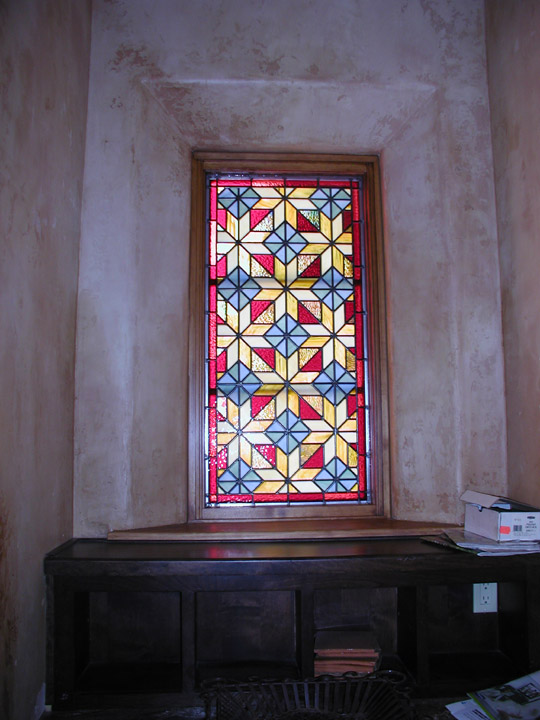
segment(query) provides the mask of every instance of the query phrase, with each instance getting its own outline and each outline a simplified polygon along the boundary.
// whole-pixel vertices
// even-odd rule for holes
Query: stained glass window
[[[236,505],[362,504],[371,502],[367,365],[363,177],[307,178],[207,174],[208,201],[206,283],[207,324],[205,496],[206,508]]]

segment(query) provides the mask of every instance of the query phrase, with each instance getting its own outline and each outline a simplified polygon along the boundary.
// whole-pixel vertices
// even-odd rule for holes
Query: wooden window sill
[[[363,518],[356,520],[326,520],[314,519],[292,520],[276,520],[245,522],[226,521],[216,522],[197,522],[136,529],[115,530],[108,533],[108,540],[184,541],[227,540],[232,541],[255,540],[310,540],[356,538],[399,537],[409,537],[438,534],[442,530],[457,526],[432,522],[404,521],[381,518]]]

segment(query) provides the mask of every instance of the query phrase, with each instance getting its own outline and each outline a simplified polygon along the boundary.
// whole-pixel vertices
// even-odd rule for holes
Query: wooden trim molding
[[[188,518],[191,523],[209,522],[215,525],[230,523],[276,520],[281,522],[296,518],[314,518],[344,522],[348,519],[391,517],[386,312],[385,281],[379,158],[375,155],[346,155],[207,152],[194,152],[192,160],[190,287],[189,416],[189,457]],[[366,193],[366,230],[369,236],[367,248],[369,362],[371,419],[370,440],[372,449],[371,474],[372,502],[366,505],[354,506],[339,505],[335,506],[204,508],[204,479],[205,324],[205,260],[206,234],[205,179],[208,172],[348,176],[362,176]]]
[[[267,520],[245,521],[197,522],[136,529],[111,531],[108,535],[108,540],[187,541],[215,541],[216,539],[233,541],[280,540],[331,540],[361,538],[393,538],[437,535],[444,531],[458,526],[431,522],[401,521],[383,518],[369,518],[353,519],[347,518],[339,521],[323,519]]]

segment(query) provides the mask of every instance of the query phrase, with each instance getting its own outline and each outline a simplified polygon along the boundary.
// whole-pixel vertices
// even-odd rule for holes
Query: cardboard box
[[[465,512],[465,530],[497,541],[540,540],[540,509],[503,497],[467,490],[460,498],[466,503]]]

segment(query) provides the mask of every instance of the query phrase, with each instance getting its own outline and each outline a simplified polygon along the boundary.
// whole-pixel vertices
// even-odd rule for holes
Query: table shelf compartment
[[[182,667],[180,663],[140,662],[126,662],[122,663],[90,663],[77,679],[76,692],[81,695],[87,694],[108,695],[120,694],[125,695],[148,695],[178,693],[182,691],[181,680],[181,673]]]
[[[242,667],[253,674],[266,668],[265,672],[279,672],[281,676],[291,668],[297,667],[297,655],[298,641],[297,637],[296,598],[294,592],[287,590],[251,591],[201,592],[196,593],[195,608],[196,664],[197,676],[204,675],[202,668],[213,667],[240,677]]]
[[[492,685],[502,683],[527,672],[526,664],[519,665],[512,659],[499,650],[486,650],[475,652],[433,652],[429,654],[430,679],[429,687],[420,688],[420,694],[425,694],[428,689],[430,696],[452,697],[462,695],[466,692],[483,689]]]

